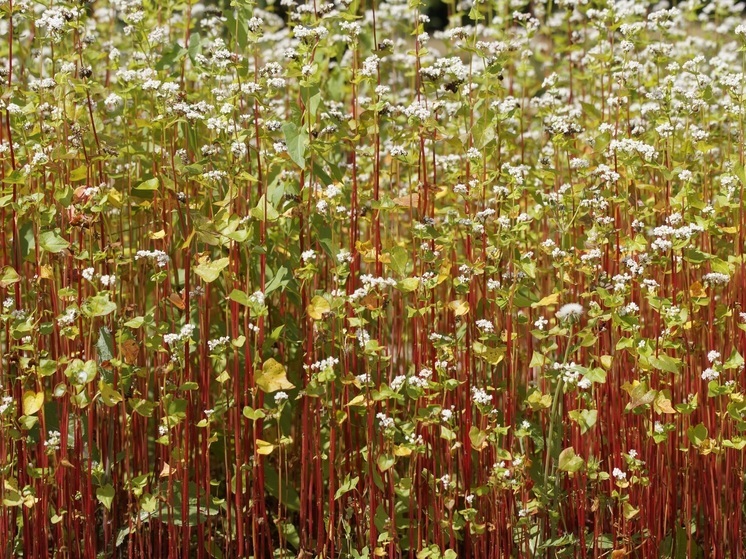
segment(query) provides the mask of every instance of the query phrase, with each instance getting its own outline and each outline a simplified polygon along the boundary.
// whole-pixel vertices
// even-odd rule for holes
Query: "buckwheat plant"
[[[746,216],[745,212],[746,20],[736,0],[657,2],[629,0],[457,0],[443,3],[445,27],[435,26],[434,3],[421,0],[219,0],[0,0],[0,556],[11,558],[504,558],[742,558],[746,552],[746,433]]]

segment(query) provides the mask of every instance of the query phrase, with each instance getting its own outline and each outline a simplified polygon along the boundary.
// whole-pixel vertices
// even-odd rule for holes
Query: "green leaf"
[[[99,362],[109,361],[114,358],[113,339],[109,330],[105,327],[101,327],[99,330],[99,337],[96,346],[99,358]]]
[[[687,430],[687,435],[691,443],[696,446],[700,446],[708,437],[708,428],[702,423],[697,424],[699,425],[694,426],[690,426]]]
[[[69,177],[71,182],[75,182],[85,180],[88,176],[88,167],[85,165],[81,165],[71,171]]]
[[[159,184],[159,180],[156,176],[152,178],[144,181],[139,184],[135,187],[135,190],[142,191],[153,191],[158,190]]]
[[[19,235],[21,254],[24,260],[33,258],[36,247],[36,240],[34,234],[34,224],[32,220],[30,220],[21,224],[19,231]]]
[[[257,204],[250,212],[251,216],[259,221],[275,221],[279,218],[279,214],[272,204],[266,201],[265,195],[262,195]]]
[[[305,168],[305,152],[308,141],[308,136],[305,130],[298,127],[295,123],[289,122],[282,127],[289,156],[300,168]]]
[[[188,47],[188,54],[190,58],[194,61],[196,56],[201,52],[201,38],[199,32],[194,32],[190,35],[190,39]]]
[[[88,298],[83,304],[81,308],[82,313],[90,318],[107,315],[115,311],[117,307],[116,303],[109,300],[109,293],[101,294]]]
[[[39,243],[41,248],[46,251],[52,253],[57,253],[68,248],[71,244],[69,242],[60,236],[54,231],[44,231],[39,236]]]
[[[359,481],[359,477],[357,476],[351,478],[349,474],[347,474],[342,484],[340,485],[335,493],[334,499],[336,500],[348,492],[352,491],[357,485]]]
[[[96,493],[97,500],[108,510],[111,510],[111,506],[115,495],[115,491],[111,483],[104,486],[97,488]]]
[[[565,471],[569,473],[574,473],[580,470],[584,464],[584,460],[580,457],[576,455],[573,447],[568,447],[561,452],[558,459],[558,467],[561,471]]]
[[[15,283],[20,282],[20,276],[12,266],[8,265],[3,268],[2,275],[0,279],[0,287],[5,288]]]
[[[409,277],[400,281],[398,286],[401,291],[406,292],[412,292],[417,290],[419,286],[420,282],[420,278],[413,277]]]
[[[288,270],[284,267],[280,267],[266,286],[264,292],[266,296],[281,287],[284,291],[285,286],[289,283],[289,279],[284,281],[283,280],[287,274]]]
[[[221,258],[214,261],[209,261],[205,256],[194,269],[195,273],[206,282],[210,283],[214,281],[219,277],[222,270],[227,267],[230,261],[228,257]]]
[[[409,256],[406,250],[399,246],[395,246],[389,251],[390,261],[388,265],[394,272],[401,276],[406,275],[406,271],[409,260]]]
[[[229,299],[238,303],[244,306],[250,306],[250,302],[249,297],[246,293],[242,291],[237,289],[233,289],[229,295]]]
[[[579,425],[581,429],[581,434],[584,434],[596,424],[598,412],[595,409],[591,410],[584,409],[582,410],[571,410],[569,413],[569,417]]]
[[[263,410],[259,409],[255,409],[249,406],[245,406],[242,412],[243,416],[252,421],[254,421],[267,417]]]
[[[386,454],[380,454],[377,459],[377,464],[378,468],[381,472],[385,472],[395,465],[395,456]]]
[[[124,327],[125,326],[129,328],[137,329],[141,327],[144,323],[144,317],[140,316],[138,316],[124,323]]]
[[[678,372],[681,360],[665,354],[661,354],[657,357],[651,355],[648,359],[651,365],[657,369],[667,372],[674,373]]]
[[[730,356],[723,365],[723,369],[738,369],[744,365],[744,359],[739,352],[734,348]]]

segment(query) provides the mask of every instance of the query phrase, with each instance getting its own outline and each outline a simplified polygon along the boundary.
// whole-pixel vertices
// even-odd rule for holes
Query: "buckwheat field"
[[[35,559],[303,559],[372,558],[441,559],[563,558],[740,559],[746,555],[746,371],[746,214],[745,209],[746,5],[731,1],[655,3],[631,0],[308,0],[218,0],[0,0],[0,557]]]

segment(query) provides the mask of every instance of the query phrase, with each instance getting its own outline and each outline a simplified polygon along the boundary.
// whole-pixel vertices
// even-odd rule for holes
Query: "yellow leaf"
[[[351,400],[348,402],[347,406],[364,406],[366,405],[365,396],[364,394],[359,394],[359,395],[355,397]]]
[[[612,365],[612,356],[610,355],[602,355],[600,359],[602,366],[607,369],[610,369]]]
[[[44,392],[36,392],[29,390],[24,393],[22,399],[22,407],[24,415],[30,416],[36,414],[41,408],[44,402]]]
[[[264,392],[268,393],[295,388],[295,386],[287,379],[285,367],[274,359],[270,357],[264,364],[261,371],[256,378],[256,383]]]
[[[690,287],[689,292],[691,297],[698,298],[707,297],[706,291],[700,282],[694,282]]]
[[[394,455],[400,457],[406,457],[411,455],[412,454],[412,450],[411,449],[404,446],[396,446],[394,451]]]
[[[330,311],[331,307],[328,301],[324,297],[316,295],[318,296],[314,296],[311,302],[307,307],[307,311],[309,316],[314,320],[321,320],[324,314]]]
[[[160,473],[160,477],[166,477],[170,475],[171,471],[170,465],[169,464],[164,462],[163,468],[162,469]]]
[[[461,300],[456,300],[449,303],[449,307],[454,311],[454,315],[457,317],[465,315],[469,312],[469,303],[465,301]]]
[[[654,402],[654,408],[657,413],[661,414],[665,413],[670,414],[676,413],[675,409],[672,406],[670,399],[665,396],[663,392],[659,392]]]
[[[531,304],[532,308],[544,307],[554,305],[558,303],[559,295],[558,293],[554,293],[541,299],[540,301]]]
[[[124,400],[121,394],[117,391],[110,385],[102,381],[99,381],[99,388],[101,395],[103,401],[106,406],[111,407],[116,405]]]
[[[260,439],[256,439],[256,450],[257,454],[263,455],[267,455],[271,454],[274,449],[274,445],[266,441]]]

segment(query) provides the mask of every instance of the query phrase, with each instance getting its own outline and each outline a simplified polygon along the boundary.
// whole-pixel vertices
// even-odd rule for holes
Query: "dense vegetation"
[[[237,0],[223,9],[183,0],[1,0],[0,5],[0,217],[0,343],[0,557],[45,558],[348,558],[739,558],[744,556],[746,286],[744,188],[746,23],[734,2],[654,4],[632,0],[464,0],[448,2],[449,26],[429,34],[422,0],[281,1],[281,7]]]

